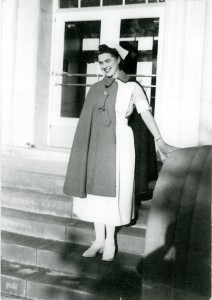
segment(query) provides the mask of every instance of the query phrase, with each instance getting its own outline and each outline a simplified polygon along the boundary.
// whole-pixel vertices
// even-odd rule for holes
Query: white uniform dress
[[[139,113],[151,109],[148,103],[141,87],[136,82],[129,82],[125,83],[119,80],[115,80],[118,82],[118,88],[115,107],[116,115],[116,197],[109,197],[92,195],[88,194],[86,198],[82,198],[74,197],[73,206],[73,211],[81,220],[92,222],[100,222],[106,224],[117,226],[125,225],[130,223],[132,218],[134,218],[134,180],[135,158],[134,136],[131,127],[128,126],[128,118],[132,113],[135,106],[138,112]]]

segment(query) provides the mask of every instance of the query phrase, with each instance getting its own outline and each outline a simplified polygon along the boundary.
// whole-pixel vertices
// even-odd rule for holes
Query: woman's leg
[[[110,244],[115,244],[115,226],[110,225],[106,225],[106,242]]]
[[[109,261],[113,260],[115,253],[115,226],[110,225],[106,225],[106,235],[105,246],[103,255],[102,260]]]
[[[99,222],[95,222],[94,225],[95,230],[96,240],[97,241],[103,244],[104,244],[105,240],[105,224]]]
[[[105,224],[99,222],[95,222],[94,225],[96,238],[94,242],[83,254],[84,257],[93,257],[99,252],[103,253],[104,246],[105,242]]]

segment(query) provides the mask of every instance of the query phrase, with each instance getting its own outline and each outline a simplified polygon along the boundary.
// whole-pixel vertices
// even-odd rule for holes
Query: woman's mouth
[[[104,70],[105,72],[106,73],[107,73],[112,69],[110,68]]]

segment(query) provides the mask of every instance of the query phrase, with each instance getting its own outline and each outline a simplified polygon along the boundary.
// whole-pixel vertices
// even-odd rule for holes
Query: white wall
[[[2,69],[3,73],[2,110],[2,144],[21,146],[25,147],[27,143],[41,146],[45,146],[47,142],[47,131],[50,70],[51,48],[52,14],[52,0],[4,0],[2,4],[2,45],[3,43],[2,58],[3,64]]]
[[[3,39],[3,59],[4,63],[3,68],[3,74],[6,74],[3,85],[4,87],[2,103],[3,109],[3,120],[2,140],[4,144],[12,144],[20,146],[26,146],[26,142],[34,144],[34,117],[36,97],[37,66],[38,46],[39,15],[40,5],[40,0],[5,0],[2,5],[3,25],[2,23]]]
[[[161,88],[156,106],[156,118],[165,140],[170,143],[183,147],[205,144],[212,144],[211,134],[212,128],[212,120],[211,116],[212,106],[212,61],[211,57],[212,49],[212,0],[166,0],[165,17],[165,27],[163,47]],[[3,144],[26,146],[26,142],[42,146],[46,146],[46,136],[48,121],[48,94],[50,74],[51,29],[52,15],[51,0],[3,0],[2,5],[2,67],[4,75],[2,79],[2,140]]]
[[[17,11],[18,1],[14,0],[7,0],[2,2],[2,79],[1,77],[2,83],[2,115],[2,143],[7,144],[11,144],[12,140],[13,118],[13,106],[14,84],[15,57],[16,37],[16,31]]]
[[[17,20],[16,47],[14,83],[14,98],[13,121],[13,144],[23,146],[27,143],[34,143],[34,120],[36,96],[37,67],[38,47],[39,14],[40,6],[40,1],[36,0],[18,0],[18,9]]]
[[[209,0],[177,0],[166,0],[165,26],[164,43],[161,92],[159,100],[156,104],[156,118],[162,133],[167,142],[183,147],[196,146],[200,144],[212,144],[212,140],[209,137],[209,129],[212,130],[208,109],[210,105],[212,95],[209,81],[211,69],[211,60],[209,56],[211,45],[211,39],[207,36],[212,32],[208,25],[211,25],[211,4]]]
[[[48,117],[49,101],[49,93],[51,73],[50,66],[51,64],[52,36],[53,2],[52,0],[40,0],[40,11],[39,26],[38,49],[37,76],[36,91],[35,121],[35,137],[34,142],[36,147],[43,147],[47,146]]]

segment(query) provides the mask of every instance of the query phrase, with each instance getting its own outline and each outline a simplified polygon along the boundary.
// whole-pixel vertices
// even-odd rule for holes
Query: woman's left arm
[[[179,149],[179,148],[169,145],[163,141],[162,137],[159,130],[155,120],[154,119],[150,111],[151,110],[146,110],[140,113],[140,114],[143,120],[150,131],[154,137],[156,141],[159,148],[164,155],[170,154],[170,153]]]

